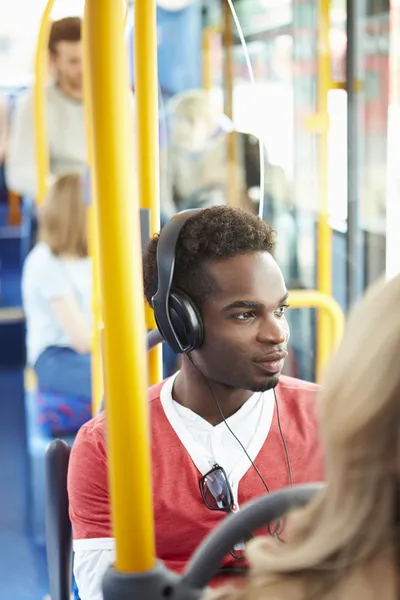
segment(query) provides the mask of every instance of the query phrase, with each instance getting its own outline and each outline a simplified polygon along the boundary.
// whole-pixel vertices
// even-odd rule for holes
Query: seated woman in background
[[[27,345],[28,363],[37,373],[42,424],[54,431],[76,431],[91,415],[91,362],[90,358],[91,322],[92,266],[87,251],[86,207],[82,195],[82,183],[79,175],[69,174],[58,179],[39,210],[38,241],[27,257],[23,267],[22,284],[23,303],[27,325]],[[61,397],[53,403],[45,392],[50,392]]]
[[[259,537],[248,544],[247,553],[250,564],[249,578],[241,589],[221,590],[212,594],[213,598],[228,600],[392,600],[400,598],[400,334],[400,275],[385,285],[379,284],[373,287],[351,317],[341,346],[330,366],[322,393],[322,432],[326,448],[328,485],[306,508],[293,512],[288,518],[287,543],[278,545],[271,539]]]

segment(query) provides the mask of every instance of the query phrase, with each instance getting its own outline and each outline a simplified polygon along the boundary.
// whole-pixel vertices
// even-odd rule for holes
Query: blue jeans
[[[38,379],[38,386],[41,391],[48,391],[56,394],[77,396],[91,401],[91,358],[90,354],[79,354],[70,348],[51,346],[46,349],[39,357],[35,365],[35,369]]]

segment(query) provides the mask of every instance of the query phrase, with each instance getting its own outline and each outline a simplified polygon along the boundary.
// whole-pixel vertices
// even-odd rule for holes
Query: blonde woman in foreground
[[[288,542],[279,546],[269,539],[260,537],[247,545],[250,568],[249,579],[239,591],[232,588],[213,593],[212,598],[228,600],[392,600],[400,598],[400,391],[400,275],[387,284],[380,283],[371,288],[349,321],[344,339],[327,373],[323,390],[321,424],[327,459],[328,488],[306,507],[293,513],[288,522]]]

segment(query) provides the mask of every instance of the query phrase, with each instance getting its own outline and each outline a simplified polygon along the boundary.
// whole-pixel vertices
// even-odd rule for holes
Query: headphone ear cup
[[[171,325],[168,319],[163,320],[157,310],[154,310],[154,314],[157,327],[165,341],[166,341],[175,354],[179,354],[185,351],[186,339],[183,324],[177,312],[172,308],[170,302],[168,310],[168,315],[171,321]],[[179,342],[177,341],[176,337],[178,338]]]
[[[169,307],[171,320],[176,334],[180,342],[182,348],[184,352],[189,352],[198,348],[202,345],[204,337],[204,331],[203,322],[199,311],[189,296],[180,290],[171,290]]]

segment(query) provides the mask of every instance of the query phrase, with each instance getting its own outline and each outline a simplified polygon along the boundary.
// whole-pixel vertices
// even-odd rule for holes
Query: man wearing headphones
[[[224,206],[176,214],[150,243],[144,258],[144,287],[147,300],[153,307],[159,329],[172,348],[182,355],[182,366],[178,374],[148,390],[151,421],[154,506],[157,556],[173,571],[182,572],[189,558],[200,543],[226,515],[255,497],[291,485],[324,480],[324,470],[316,416],[318,386],[281,375],[287,349],[289,330],[285,315],[288,305],[288,294],[282,274],[273,257],[275,232],[256,216]],[[74,572],[81,600],[102,600],[101,583],[104,572],[115,558],[109,503],[104,411],[82,427],[72,448],[68,483],[74,542]],[[234,548],[226,558],[221,574],[242,573],[245,564],[242,545]],[[267,529],[277,538],[282,534],[283,524],[278,522]]]

